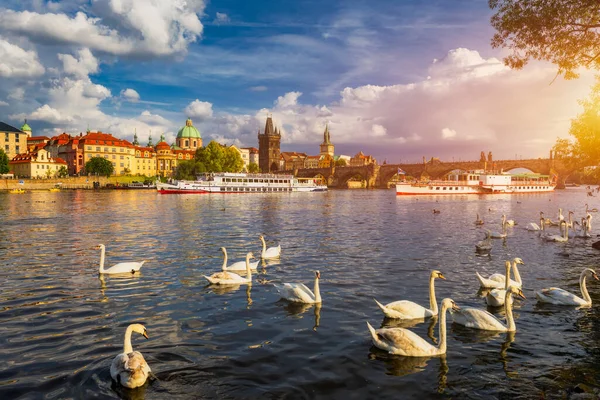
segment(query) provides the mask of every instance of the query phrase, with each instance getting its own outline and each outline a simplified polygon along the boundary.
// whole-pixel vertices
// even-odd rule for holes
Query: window
[[[120,152],[124,152],[124,148],[120,148]]]
[[[92,148],[91,146],[87,146],[86,148],[89,152],[90,150],[91,152]]]
[[[185,140],[184,148],[185,147],[189,147],[189,140]]]
[[[108,152],[108,148],[106,147],[104,147],[104,152]]]
[[[114,162],[112,162],[113,167],[116,167],[116,163]]]
[[[120,167],[123,168],[124,167],[124,163],[120,163]]]
[[[17,154],[19,154],[20,153],[20,149],[18,145],[15,147],[15,149]]]
[[[116,148],[113,147],[112,150],[112,152],[116,152]]]
[[[9,145],[5,145],[5,150],[8,154],[9,150]]]
[[[96,151],[99,152],[101,151],[101,148],[100,147],[96,147]]]
[[[9,133],[5,133],[5,140],[8,141],[9,141]]]
[[[116,159],[116,155],[113,154],[112,157],[112,159]]]
[[[107,159],[108,159],[108,155],[104,155],[104,158]]]
[[[120,159],[123,160],[124,158],[123,154],[122,156],[121,154]]]

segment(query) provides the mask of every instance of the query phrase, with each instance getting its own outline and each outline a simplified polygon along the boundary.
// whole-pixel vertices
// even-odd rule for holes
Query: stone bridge
[[[526,168],[536,173],[549,174],[553,170],[559,175],[559,187],[573,171],[568,170],[560,160],[540,158],[536,159],[516,160],[499,160],[491,162],[474,161],[442,162],[437,160],[415,164],[393,164],[339,167],[304,169],[298,169],[291,171],[278,171],[284,173],[306,178],[320,177],[325,178],[329,187],[336,188],[346,188],[349,179],[356,178],[366,182],[366,188],[387,188],[388,184],[397,173],[399,168],[406,172],[406,175],[417,179],[424,178],[438,179],[443,177],[453,170],[466,170],[485,169],[497,171],[506,171],[516,168]]]

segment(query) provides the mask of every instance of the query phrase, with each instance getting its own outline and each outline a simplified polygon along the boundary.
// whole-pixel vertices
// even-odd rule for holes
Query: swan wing
[[[527,230],[530,231],[539,231],[540,229],[540,227],[535,223],[529,223],[526,227]]]
[[[563,289],[553,287],[544,289],[535,293],[537,298],[539,302],[546,303],[561,305],[587,305],[588,303],[583,299],[574,294],[567,291]]]
[[[281,251],[281,246],[279,245],[276,247],[271,247],[265,250],[263,257],[264,258],[276,258],[280,257]]]
[[[244,261],[239,261],[234,263],[229,266],[227,266],[227,270],[244,271],[246,271],[246,262]],[[260,261],[255,261],[257,262],[251,262],[250,265],[250,269],[252,270],[256,270],[258,266],[259,262]]]
[[[311,290],[302,283],[289,283],[277,284],[273,284],[278,291],[281,296],[286,299],[293,302],[312,303],[315,301],[315,296]]]
[[[103,273],[107,274],[126,273],[133,273],[140,270],[140,269],[146,261],[140,262],[131,262],[119,263],[114,265],[107,269],[105,269]]]
[[[414,302],[406,300],[400,300],[387,304],[386,307],[393,310],[398,312],[406,316],[406,319],[424,318],[436,315],[433,311],[418,304]]]
[[[143,385],[146,381],[151,371],[143,356],[140,352],[134,351],[128,354],[122,353],[116,356],[111,365],[110,372],[111,376],[115,381],[123,386],[130,388],[135,388]]]
[[[504,280],[500,281],[492,279],[485,278],[482,276],[476,271],[476,275],[480,283],[480,286],[486,288],[500,288],[504,287]]]
[[[209,277],[210,276],[203,276],[212,284],[226,285],[229,284],[237,284],[244,283],[248,281],[248,279],[244,278],[237,274],[225,271],[221,271],[213,274]]]
[[[474,308],[470,308],[466,307],[456,311],[451,311],[453,322],[470,328],[495,331],[505,331],[508,329],[494,316],[485,310]]]
[[[506,290],[502,289],[495,288],[490,291],[486,296],[486,303],[491,306],[500,306],[504,305],[505,301]]]
[[[373,340],[376,346],[388,351],[388,353],[406,356],[418,356],[435,354],[438,349],[410,330],[402,328],[384,328],[375,330],[377,340]]]

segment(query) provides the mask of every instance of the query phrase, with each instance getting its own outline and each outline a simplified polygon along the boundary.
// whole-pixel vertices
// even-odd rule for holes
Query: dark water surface
[[[0,399],[35,398],[59,399],[68,398],[329,398],[352,399],[383,398],[512,398],[568,398],[580,392],[597,393],[600,382],[600,282],[587,284],[595,305],[586,309],[536,305],[534,290],[555,285],[579,294],[578,277],[584,266],[599,269],[600,252],[592,248],[600,218],[593,225],[593,239],[575,239],[566,244],[542,242],[537,234],[523,230],[527,222],[538,222],[539,210],[555,220],[559,206],[584,217],[585,203],[600,208],[600,197],[587,198],[584,189],[542,194],[478,197],[396,197],[393,191],[334,191],[310,194],[164,195],[143,191],[94,191],[33,192],[22,195],[0,194]],[[373,347],[365,324],[403,326],[395,321],[385,321],[373,298],[385,303],[406,298],[428,306],[428,277],[431,269],[440,269],[449,280],[436,282],[438,301],[449,296],[462,306],[486,307],[479,295],[475,270],[485,275],[503,271],[504,260],[519,256],[527,263],[521,269],[527,300],[515,302],[516,334],[488,333],[448,324],[448,350],[445,357],[409,358],[389,355]],[[131,392],[112,387],[108,366],[121,350],[126,326],[135,322],[144,323],[151,339],[134,334],[133,348],[142,352],[159,380]],[[242,260],[248,250],[260,255],[259,234],[264,234],[269,245],[282,244],[282,261],[269,263],[254,276],[254,285],[224,288],[208,286],[202,276],[221,269],[221,245],[228,249],[230,262]],[[316,269],[321,270],[322,307],[293,306],[280,299],[270,281],[303,282],[312,287]],[[505,241],[495,239],[491,256],[476,256],[474,244],[483,238],[483,231],[473,223],[478,212],[488,227],[498,226],[503,213],[518,222]],[[107,246],[107,267],[121,261],[147,261],[138,277],[98,277],[99,251],[92,248],[101,242]],[[420,335],[438,337],[438,326],[426,321],[411,328]]]

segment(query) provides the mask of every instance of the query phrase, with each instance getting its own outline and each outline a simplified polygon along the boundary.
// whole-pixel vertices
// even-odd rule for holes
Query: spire
[[[137,135],[137,131],[138,130],[134,129],[134,133],[133,142],[132,144],[136,146],[139,146],[139,143]]]
[[[324,133],[324,144],[331,144],[330,139],[330,134],[328,128],[328,124],[326,124],[326,127]]]
[[[148,145],[146,146],[150,147],[153,147],[152,137],[151,134],[151,129],[150,132],[148,140]]]
[[[165,137],[164,134],[165,133],[161,134],[159,142],[161,142],[165,141]]]
[[[274,132],[274,128],[273,123],[272,116],[268,116],[266,122],[264,133],[266,135],[270,136],[275,134]]]

